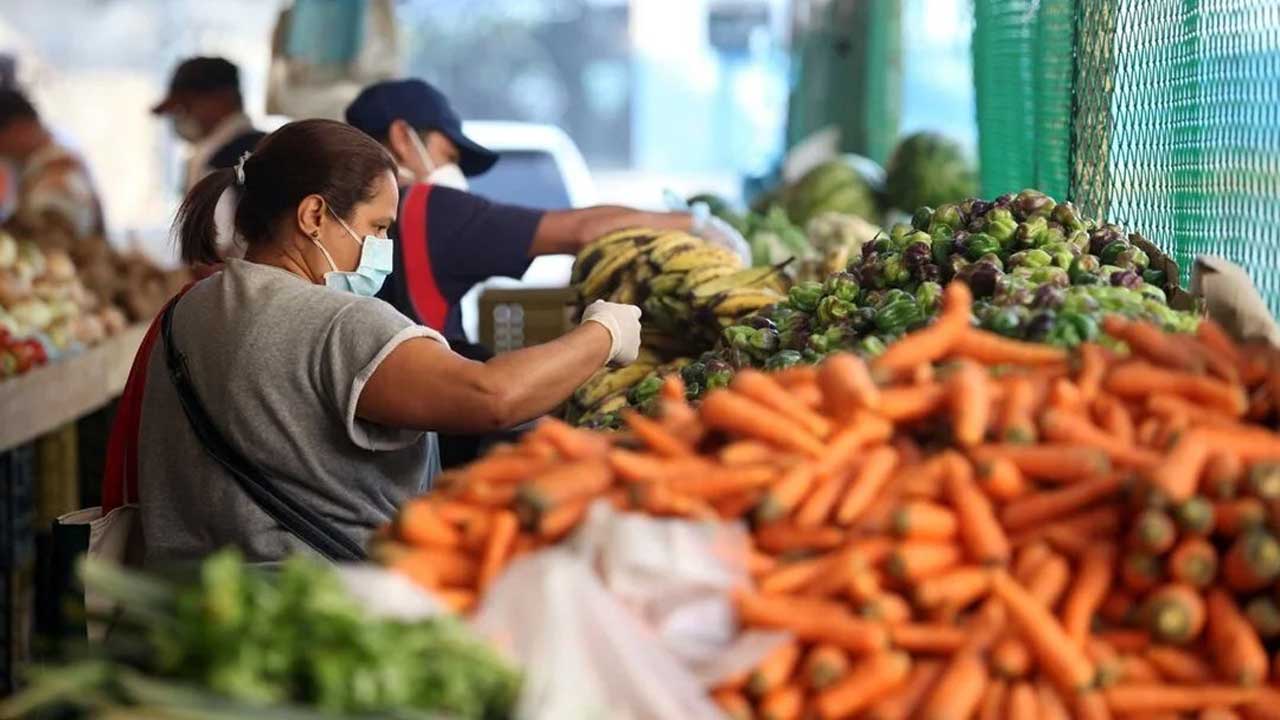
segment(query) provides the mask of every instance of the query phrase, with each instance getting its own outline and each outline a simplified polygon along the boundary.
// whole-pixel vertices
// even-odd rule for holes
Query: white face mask
[[[172,117],[172,123],[173,129],[176,135],[183,140],[190,143],[195,143],[199,142],[203,135],[203,130],[199,123],[192,116],[184,114],[174,114]]]
[[[410,137],[420,161],[428,171],[427,177],[422,181],[430,184],[439,185],[465,191],[469,190],[469,184],[465,175],[456,163],[451,163],[440,166],[436,166],[432,161],[426,149],[417,132],[411,132]]]

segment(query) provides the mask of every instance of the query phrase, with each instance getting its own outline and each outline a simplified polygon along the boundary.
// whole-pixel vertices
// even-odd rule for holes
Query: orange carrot
[[[883,417],[896,423],[917,420],[931,415],[941,408],[946,399],[946,394],[941,384],[935,382],[926,384],[903,387],[882,388],[878,414]]]
[[[951,622],[944,623],[901,623],[891,627],[889,633],[891,641],[895,647],[916,654],[951,654],[969,642],[969,634],[965,629]]]
[[[505,484],[519,481],[528,477],[545,467],[547,463],[537,461],[519,453],[491,455],[479,459],[463,470],[464,483],[482,483]]]
[[[710,503],[722,519],[737,519],[747,517],[756,506],[763,500],[765,493],[764,488],[752,488],[735,492],[726,493],[710,499]]]
[[[691,496],[708,500],[714,500],[725,496],[747,492],[758,491],[778,480],[779,472],[774,466],[761,464],[760,465],[740,466],[729,468],[713,466],[695,474],[683,474],[670,483],[674,489]]]
[[[1215,410],[1237,418],[1247,410],[1248,400],[1240,387],[1212,378],[1164,369],[1144,362],[1132,361],[1112,367],[1105,386],[1108,390],[1123,397],[1142,399],[1157,393],[1179,395]]]
[[[1096,670],[1096,685],[1101,688],[1109,686],[1126,679],[1124,675],[1125,666],[1116,650],[1096,635],[1089,635],[1086,640],[1084,649],[1087,657],[1094,663]]]
[[[778,559],[754,549],[748,549],[743,562],[752,577],[758,579],[764,575],[772,571],[778,567]]]
[[[1030,443],[1036,441],[1037,435],[1033,418],[1036,399],[1034,385],[1026,376],[1018,375],[1009,379],[1005,386],[1005,393],[999,421],[999,430],[1002,441],[1012,443]]]
[[[845,679],[836,685],[823,691],[818,695],[814,705],[820,718],[830,720],[854,716],[881,698],[886,696],[906,683],[911,667],[911,660],[906,654],[898,652],[880,652],[873,655],[854,666]]]
[[[1188,642],[1199,635],[1204,626],[1206,612],[1205,603],[1198,591],[1190,586],[1175,583],[1171,583],[1156,589],[1148,596],[1144,609],[1147,627],[1153,638],[1161,642],[1180,644]]]
[[[1167,573],[1175,581],[1199,588],[1207,587],[1217,574],[1218,560],[1216,549],[1207,541],[1197,537],[1188,537],[1179,542],[1170,553],[1167,560]]]
[[[1053,441],[1067,443],[1075,443],[1098,448],[1108,455],[1113,463],[1136,468],[1148,468],[1156,466],[1160,461],[1160,456],[1152,451],[1125,443],[1094,426],[1085,416],[1050,408],[1041,416],[1041,427],[1046,437]]]
[[[419,559],[433,567],[440,584],[448,586],[470,586],[474,584],[478,577],[479,568],[472,557],[462,552],[435,548],[425,548],[413,552]]]
[[[761,698],[757,714],[761,720],[799,720],[804,707],[805,693],[798,685],[785,685],[771,691]]]
[[[1041,666],[1058,685],[1066,690],[1075,691],[1089,686],[1094,680],[1094,668],[1079,646],[1072,642],[1065,630],[1042,604],[1029,594],[1024,588],[1002,571],[995,571],[992,580],[992,588],[995,596],[1003,602],[1009,619],[1035,653]]]
[[[537,512],[546,512],[564,503],[602,493],[613,483],[613,473],[608,464],[601,460],[585,460],[557,465],[545,470],[521,485],[519,498],[522,504],[529,506]],[[626,451],[613,451],[619,453]]]
[[[761,590],[766,593],[792,593],[807,585],[828,569],[832,557],[824,555],[796,560],[784,563],[761,578],[759,584]]]
[[[891,575],[905,581],[916,582],[955,566],[961,559],[961,551],[955,544],[909,540],[897,544],[887,559],[886,568]]]
[[[1048,402],[1051,409],[1074,414],[1081,413],[1086,410],[1086,401],[1079,389],[1072,381],[1065,377],[1055,379],[1050,387]]]
[[[712,428],[773,443],[785,449],[792,450],[816,457],[823,455],[825,447],[817,437],[793,423],[788,417],[729,389],[717,389],[707,394],[703,399],[699,414],[703,422]]]
[[[1103,505],[1095,509],[1077,513],[1060,520],[1046,524],[1032,533],[1032,537],[1038,537],[1047,541],[1058,550],[1074,555],[1082,553],[1092,538],[1112,534],[1119,528],[1121,512],[1119,507]]]
[[[994,671],[1001,676],[1008,679],[1021,679],[1027,675],[1031,666],[1031,659],[1030,652],[1025,642],[1013,635],[1006,635],[996,643],[991,652],[991,663]]]
[[[987,365],[1015,364],[1022,365],[1046,365],[1065,362],[1068,356],[1062,349],[1046,345],[1008,339],[995,334],[967,327],[961,334],[954,349],[955,354],[972,359]]]
[[[911,605],[900,596],[893,593],[881,591],[865,602],[860,610],[860,614],[864,617],[886,623],[892,626],[910,620],[912,613]]]
[[[1238,367],[1242,360],[1241,350],[1220,325],[1210,318],[1202,318],[1197,326],[1195,336],[1206,349],[1221,356],[1233,365]]]
[[[1055,687],[1044,679],[1036,681],[1036,689],[1039,707],[1043,720],[1070,720],[1071,716],[1066,703]]]
[[[1268,659],[1266,652],[1257,634],[1231,597],[1219,588],[1211,588],[1206,595],[1207,633],[1208,644],[1220,675],[1229,681],[1245,685],[1253,685],[1261,682],[1267,677]],[[1234,704],[1230,703],[1209,703],[1214,704]]]
[[[972,295],[967,286],[959,282],[951,282],[943,291],[943,309],[936,323],[928,327],[910,334],[890,345],[888,349],[873,361],[872,368],[878,372],[890,374],[910,369],[920,365],[930,364],[946,356],[965,333],[969,326]]]
[[[490,586],[502,569],[512,549],[518,530],[518,521],[514,512],[508,511],[499,511],[494,515],[478,576],[479,589],[482,593]]]
[[[865,714],[867,720],[908,720],[915,715],[916,711],[936,682],[945,667],[942,661],[934,659],[914,659],[906,682],[868,708]]]
[[[1014,531],[1064,517],[1093,503],[1115,494],[1121,489],[1124,480],[1118,475],[1110,475],[1081,481],[1057,489],[1030,495],[1011,501],[1001,509],[1000,518],[1006,530]]]
[[[898,484],[901,486],[904,496],[926,500],[935,500],[940,498],[942,494],[942,478],[946,471],[946,464],[944,456],[938,455],[918,464],[905,468],[899,474]]]
[[[1132,416],[1124,403],[1111,396],[1101,395],[1094,401],[1097,419],[1100,427],[1109,435],[1125,445],[1133,445],[1136,441],[1136,431]]]
[[[817,477],[817,469],[812,463],[797,463],[785,471],[778,482],[769,488],[756,510],[757,520],[767,523],[787,517],[813,486]]]
[[[751,369],[743,369],[736,374],[730,384],[730,388],[745,397],[784,416],[810,433],[819,437],[825,437],[831,432],[831,424],[829,420],[800,403],[797,398],[770,376],[760,371]]]
[[[859,357],[850,353],[838,353],[827,357],[819,367],[818,374],[818,382],[823,392],[825,408],[828,415],[840,421],[848,419],[858,410],[876,410],[880,402],[880,389],[873,381],[866,363]]]
[[[1087,403],[1093,402],[1098,395],[1107,369],[1108,362],[1105,350],[1098,344],[1091,342],[1086,342],[1077,347],[1079,370],[1077,376],[1077,386],[1082,399]]]
[[[464,614],[469,612],[476,607],[477,597],[475,592],[468,589],[458,588],[440,588],[433,591],[433,596],[439,600],[448,608],[456,613]]]
[[[1163,461],[1150,470],[1151,480],[1171,499],[1176,502],[1185,500],[1194,494],[1200,477],[1213,448],[1201,430],[1195,430],[1183,435],[1174,446],[1164,457]]]
[[[1023,583],[1028,593],[1045,607],[1052,609],[1066,590],[1070,581],[1070,566],[1066,559],[1056,553],[1051,553],[1032,573],[1028,582]]]
[[[1108,720],[1112,717],[1109,706],[1104,696],[1098,690],[1091,690],[1077,694],[1074,698],[1072,717],[1078,720]]]
[[[1125,553],[1121,561],[1121,566],[1120,570],[1121,578],[1126,587],[1137,593],[1145,593],[1155,588],[1163,579],[1161,563],[1159,558],[1148,553],[1133,551]]]
[[[441,570],[433,560],[425,554],[426,550],[411,550],[398,553],[393,557],[387,558],[385,562],[390,568],[403,575],[421,587],[429,589],[438,589],[441,584]]]
[[[1006,720],[1039,720],[1043,717],[1040,712],[1038,698],[1035,690],[1029,682],[1018,682],[1011,685],[1005,716]]]
[[[867,507],[892,476],[892,472],[897,463],[897,452],[891,447],[884,446],[874,449],[869,453],[845,492],[836,511],[836,520],[838,524],[845,526],[852,524]]]
[[[1173,336],[1148,323],[1138,321],[1132,322],[1118,316],[1110,315],[1103,319],[1103,330],[1109,335],[1126,343],[1133,355],[1142,357],[1154,363],[1181,370],[1197,370],[1196,364],[1183,349],[1179,347]]]
[[[1232,589],[1243,592],[1256,591],[1272,583],[1280,574],[1280,543],[1272,535],[1261,529],[1255,529],[1239,535],[1223,558],[1223,577]]]
[[[881,625],[854,617],[838,604],[818,605],[812,599],[799,604],[796,598],[790,598],[737,592],[734,597],[740,621],[749,625],[788,630],[801,640],[828,642],[851,652],[864,653],[882,649],[887,643],[887,632]]]
[[[830,686],[844,677],[848,671],[851,663],[849,656],[843,649],[829,644],[817,644],[812,647],[805,656],[802,673],[804,680],[808,687],[814,690],[821,690]]]
[[[943,541],[954,538],[957,532],[957,522],[955,514],[949,509],[939,504],[921,500],[913,500],[902,504],[894,511],[891,521],[891,528],[896,535],[911,539]]]
[[[969,446],[976,445],[982,441],[986,433],[991,407],[989,380],[986,370],[972,361],[959,361],[947,379],[944,386],[950,400],[952,435],[960,445]]]
[[[778,454],[776,448],[756,440],[738,440],[725,445],[716,453],[721,465],[732,466],[742,466],[768,463],[776,460]]]
[[[829,518],[837,502],[843,494],[849,479],[841,474],[820,479],[810,494],[801,504],[795,514],[794,520],[795,524],[801,527],[815,527],[823,525]]]
[[[1111,687],[1104,691],[1112,711],[1119,714],[1168,711],[1179,712],[1189,712],[1213,706],[1232,707],[1247,704],[1262,697],[1260,689],[1221,685],[1128,684]]]
[[[1201,684],[1213,682],[1214,669],[1196,653],[1189,650],[1168,645],[1153,645],[1145,651],[1144,656],[1156,669],[1164,679],[1181,684]]]
[[[633,434],[656,454],[667,457],[685,457],[693,454],[693,448],[687,441],[673,434],[661,424],[633,410],[626,410],[623,414],[623,418]]]
[[[741,693],[733,689],[724,688],[713,691],[712,699],[729,720],[753,720],[754,713],[750,703]]]
[[[567,501],[549,512],[541,515],[537,530],[539,537],[551,541],[559,540],[578,526],[585,517],[593,497],[582,497]]]
[[[750,674],[745,687],[749,695],[759,698],[784,685],[791,679],[799,662],[801,651],[799,644],[793,641],[788,641],[771,651]]]
[[[1218,499],[1229,499],[1234,497],[1244,474],[1243,464],[1239,456],[1229,452],[1215,451],[1211,455],[1205,469],[1203,480],[1205,492]]]
[[[668,375],[664,378],[659,392],[661,397],[666,400],[679,402],[683,403],[686,398],[686,388],[682,378],[678,373]]]
[[[1080,560],[1072,587],[1064,602],[1061,615],[1063,625],[1068,635],[1078,646],[1082,647],[1094,616],[1110,589],[1116,554],[1114,546],[1106,542],[1096,542],[1089,545]]]
[[[1222,707],[1203,708],[1196,717],[1196,720],[1240,720],[1240,714],[1228,708]]]
[[[1052,444],[1028,445],[1006,444],[981,445],[973,450],[973,457],[977,462],[989,461],[1002,457],[1011,461],[1027,476],[1045,481],[1070,482],[1105,474],[1109,469],[1110,465],[1107,455],[1096,448],[1082,445]]]
[[[955,654],[948,663],[917,716],[925,720],[965,720],[977,711],[989,680],[987,668],[980,653],[967,648]]]
[[[1009,540],[997,519],[989,500],[978,488],[973,477],[973,467],[967,459],[957,454],[953,454],[949,456],[950,465],[944,481],[948,496],[956,511],[960,534],[971,557],[981,563],[1004,563],[1008,561],[1011,551]]]
[[[1014,559],[1012,570],[1014,578],[1025,585],[1044,562],[1053,556],[1054,552],[1048,544],[1042,541],[1033,541],[1022,546]]]
[[[420,498],[410,501],[401,507],[395,522],[395,532],[400,539],[412,545],[451,548],[457,547],[461,542],[461,534],[438,514],[432,501]]]
[[[1242,497],[1232,500],[1222,501],[1214,505],[1214,529],[1216,534],[1226,537],[1235,537],[1243,533],[1257,529],[1265,523],[1267,515],[1265,505],[1255,497]]]
[[[1026,495],[1029,489],[1029,484],[1019,469],[1009,460],[1005,458],[997,458],[988,462],[980,462],[975,465],[979,482],[984,491],[994,499],[1000,501],[1009,501]]]
[[[1155,554],[1162,554],[1172,547],[1177,537],[1177,529],[1172,518],[1160,509],[1148,508],[1137,515],[1133,522],[1129,538],[1130,546],[1142,551]]]
[[[610,444],[604,436],[573,427],[555,418],[544,417],[531,432],[537,438],[543,438],[556,448],[566,460],[577,461],[602,458],[609,448]]]
[[[825,526],[826,527],[801,528],[789,523],[772,523],[759,528],[754,534],[754,540],[758,547],[769,552],[778,553],[812,550],[828,550],[839,546],[845,541],[846,532],[840,528]]]
[[[832,474],[848,470],[856,459],[859,451],[869,445],[886,443],[893,434],[893,426],[883,418],[867,413],[858,413],[828,441],[825,453],[818,461],[819,473]]]

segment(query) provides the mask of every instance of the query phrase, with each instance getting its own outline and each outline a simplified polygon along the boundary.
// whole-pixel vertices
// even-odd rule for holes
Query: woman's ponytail
[[[216,211],[220,199],[224,192],[235,183],[236,172],[232,167],[213,170],[202,179],[189,191],[178,210],[175,222],[181,257],[186,264],[215,264],[223,262],[218,247],[218,230],[215,219]]]

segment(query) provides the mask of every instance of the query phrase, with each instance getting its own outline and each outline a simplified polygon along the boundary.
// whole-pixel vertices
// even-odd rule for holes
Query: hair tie
[[[236,184],[240,186],[245,186],[245,164],[251,155],[251,152],[245,151],[240,157],[234,168],[235,172]]]

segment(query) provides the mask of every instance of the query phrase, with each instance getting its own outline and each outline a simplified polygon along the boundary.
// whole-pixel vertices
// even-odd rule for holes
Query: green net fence
[[[1274,311],[1280,311],[1280,2],[1258,0],[975,0],[974,54],[983,190],[987,195],[1036,186],[1058,197],[1069,197],[1088,212],[1136,228],[1179,262],[1184,281],[1196,254],[1218,254],[1238,262],[1249,271]]]

